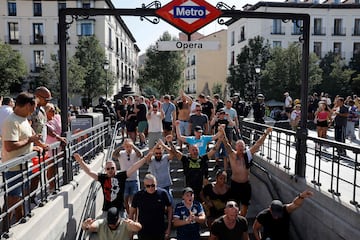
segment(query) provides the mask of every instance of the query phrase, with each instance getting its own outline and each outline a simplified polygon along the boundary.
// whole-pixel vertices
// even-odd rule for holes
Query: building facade
[[[195,97],[203,92],[206,95],[213,95],[213,88],[216,84],[220,85],[223,93],[226,86],[227,66],[226,58],[227,54],[227,30],[220,30],[220,31],[204,36],[197,35],[197,40],[202,42],[211,41],[218,42],[219,46],[218,50],[185,50],[184,53],[186,67],[184,71],[184,92]]]
[[[15,50],[20,52],[28,66],[29,72],[29,76],[37,76],[44,64],[51,64],[50,55],[59,53],[58,18],[58,10],[64,8],[115,8],[111,0],[55,0],[51,1],[31,0],[2,0],[0,3],[0,40],[9,45]],[[79,37],[86,36],[95,35],[104,49],[107,58],[109,62],[109,71],[112,71],[115,78],[114,88],[109,90],[109,96],[112,96],[121,90],[121,87],[128,83],[136,92],[139,89],[136,83],[138,76],[137,66],[139,49],[133,36],[120,16],[92,16],[86,19],[79,19],[73,22],[68,30],[68,37],[67,48],[68,56],[72,56],[75,52]],[[79,97],[71,100],[72,103],[77,105],[81,104]]]
[[[360,51],[360,0],[350,0],[341,2],[338,0],[330,0],[321,3],[317,0],[302,2],[294,0],[283,2],[259,2],[254,5],[245,5],[244,11],[272,12],[293,13],[305,13],[309,14],[311,18],[310,27],[310,52],[314,52],[319,58],[323,58],[329,51],[339,54],[347,63],[352,58],[353,54]],[[243,18],[228,25],[228,55],[227,57],[228,65],[236,64],[236,57],[249,40],[259,35],[269,42],[272,47],[287,47],[294,42],[299,42],[301,22],[293,22],[291,21],[285,22],[279,19],[249,19]]]

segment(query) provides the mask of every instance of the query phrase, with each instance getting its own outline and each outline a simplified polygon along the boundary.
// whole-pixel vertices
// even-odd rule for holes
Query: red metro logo
[[[210,4],[203,0],[174,0],[156,11],[157,15],[172,25],[178,28],[184,32],[190,34],[194,32],[208,24],[220,16],[222,12]]]

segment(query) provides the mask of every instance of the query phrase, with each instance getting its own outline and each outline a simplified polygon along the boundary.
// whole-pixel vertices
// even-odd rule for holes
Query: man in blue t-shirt
[[[203,129],[199,126],[194,127],[194,132],[195,136],[182,136],[179,127],[180,122],[176,120],[176,128],[177,138],[181,141],[186,143],[190,145],[195,145],[198,147],[200,156],[205,155],[207,150],[207,146],[209,142],[214,141],[219,138],[220,134],[222,134],[218,132],[216,135],[203,135]]]
[[[183,195],[182,197],[183,201],[177,204],[174,211],[173,220],[174,226],[177,227],[177,240],[200,240],[200,235],[199,231],[200,229],[200,224],[205,223],[206,218],[205,213],[203,207],[200,202],[194,200],[194,192],[192,188],[186,187],[183,191]]]

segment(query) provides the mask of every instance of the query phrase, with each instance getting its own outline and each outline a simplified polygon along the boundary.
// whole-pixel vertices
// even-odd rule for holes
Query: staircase
[[[171,169],[171,175],[173,183],[172,190],[173,190],[174,204],[175,205],[182,200],[182,192],[185,185],[184,177],[183,173],[182,162],[179,160],[175,159],[170,163]],[[253,201],[250,207],[249,206],[248,217],[249,231],[250,239],[253,240],[255,239],[252,233],[252,226],[254,221],[257,214],[263,207],[259,206],[255,203]],[[214,171],[215,164],[215,160],[211,159],[208,164],[209,170],[209,177],[212,179],[209,181],[214,181],[215,177],[215,169]],[[201,240],[207,240],[210,235],[209,228],[204,225],[201,229]],[[140,168],[139,173],[141,185],[143,189],[142,181],[148,169],[148,165],[144,165],[144,166]],[[176,240],[176,228],[173,228],[171,234],[171,239]],[[144,151],[148,151],[145,148]],[[134,239],[137,239],[136,235]]]

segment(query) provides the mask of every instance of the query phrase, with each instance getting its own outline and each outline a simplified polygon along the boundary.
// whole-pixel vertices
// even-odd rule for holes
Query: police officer
[[[264,118],[265,114],[265,105],[264,100],[265,98],[263,94],[258,94],[256,100],[253,104],[253,111],[254,121],[258,123],[265,124]]]

